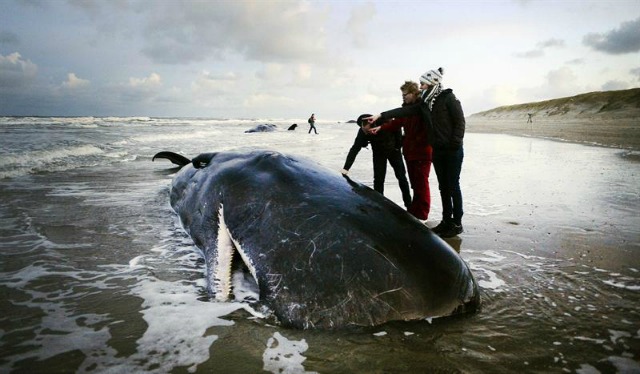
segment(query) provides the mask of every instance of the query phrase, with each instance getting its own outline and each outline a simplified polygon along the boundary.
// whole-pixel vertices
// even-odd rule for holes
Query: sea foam
[[[0,178],[14,177],[40,171],[53,170],[57,171],[71,169],[78,165],[72,161],[74,158],[105,154],[104,151],[97,147],[92,145],[80,145],[54,149],[36,150],[24,152],[19,154],[11,154],[3,155],[0,159]]]

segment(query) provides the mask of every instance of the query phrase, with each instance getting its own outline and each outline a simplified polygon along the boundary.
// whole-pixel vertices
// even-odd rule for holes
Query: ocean
[[[266,149],[306,157],[339,173],[358,129],[352,123],[317,122],[318,135],[307,134],[308,126],[303,119],[295,131],[286,130],[295,120],[233,120],[190,118],[110,118],[0,117],[0,372],[59,373],[212,373],[412,373],[421,372],[466,373],[615,373],[640,372],[640,166],[637,152],[528,137],[467,133],[461,183],[465,201],[464,233],[447,241],[470,266],[481,288],[482,308],[476,314],[332,331],[286,329],[262,319],[244,302],[219,303],[211,300],[205,289],[204,262],[168,203],[173,169],[166,160],[150,161],[155,153],[166,150],[192,157],[208,151]],[[351,178],[372,187],[371,151],[363,148],[350,173]],[[430,178],[433,206],[428,225],[435,226],[441,213],[434,172]],[[401,197],[392,172],[388,171],[384,195],[401,206]],[[244,133],[248,129],[269,122],[279,127],[272,133]],[[257,293],[239,278],[233,283],[239,294]]]

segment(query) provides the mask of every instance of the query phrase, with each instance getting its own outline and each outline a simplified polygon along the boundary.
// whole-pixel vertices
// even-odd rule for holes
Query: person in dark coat
[[[461,220],[463,215],[463,203],[459,180],[464,156],[463,141],[465,130],[465,119],[461,105],[451,89],[442,89],[442,76],[445,70],[440,69],[426,71],[420,78],[422,93],[420,102],[414,105],[393,109],[365,119],[368,123],[372,123],[391,119],[421,115],[423,121],[427,127],[429,139],[433,149],[433,165],[437,176],[442,203],[442,221],[432,230],[442,237],[452,237],[464,232]]]
[[[353,144],[349,151],[343,167],[342,174],[347,175],[357,156],[360,150],[371,143],[372,147],[372,152],[374,176],[374,190],[384,195],[384,184],[386,176],[387,162],[392,166],[400,188],[405,208],[409,208],[411,204],[411,195],[401,151],[402,137],[400,131],[390,131],[384,132],[379,135],[371,135],[366,133],[369,127],[369,124],[363,124],[363,118],[370,117],[370,113],[359,116],[357,122],[359,129]]]

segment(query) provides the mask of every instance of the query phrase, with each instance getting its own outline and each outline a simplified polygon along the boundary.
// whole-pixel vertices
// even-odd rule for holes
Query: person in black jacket
[[[342,174],[347,175],[357,156],[360,150],[371,143],[372,149],[374,176],[373,175],[374,190],[384,195],[384,184],[386,176],[387,162],[392,166],[400,188],[405,208],[409,208],[412,201],[409,184],[406,175],[406,171],[402,157],[401,149],[402,141],[402,136],[400,131],[390,132],[382,132],[378,135],[366,134],[369,124],[363,123],[363,118],[370,117],[370,114],[364,114],[358,117],[357,122],[359,129],[353,144],[349,151],[343,167]]]
[[[462,222],[463,210],[462,194],[459,181],[464,154],[463,149],[463,141],[465,130],[465,122],[463,110],[459,101],[450,89],[442,90],[442,76],[445,70],[440,69],[426,71],[420,78],[422,93],[420,103],[395,109],[364,119],[370,123],[384,121],[392,118],[416,115],[421,115],[426,125],[433,151],[433,165],[437,176],[442,203],[442,221],[432,230],[442,237],[453,237],[463,232]]]

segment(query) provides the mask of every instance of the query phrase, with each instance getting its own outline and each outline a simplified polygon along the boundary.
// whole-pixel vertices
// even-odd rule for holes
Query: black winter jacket
[[[382,131],[376,135],[368,135],[360,128],[352,146],[349,151],[343,168],[349,170],[353,164],[360,150],[365,147],[371,142],[372,148],[372,152],[384,155],[385,157],[391,154],[392,152],[400,150],[402,143],[402,135],[400,131]]]

